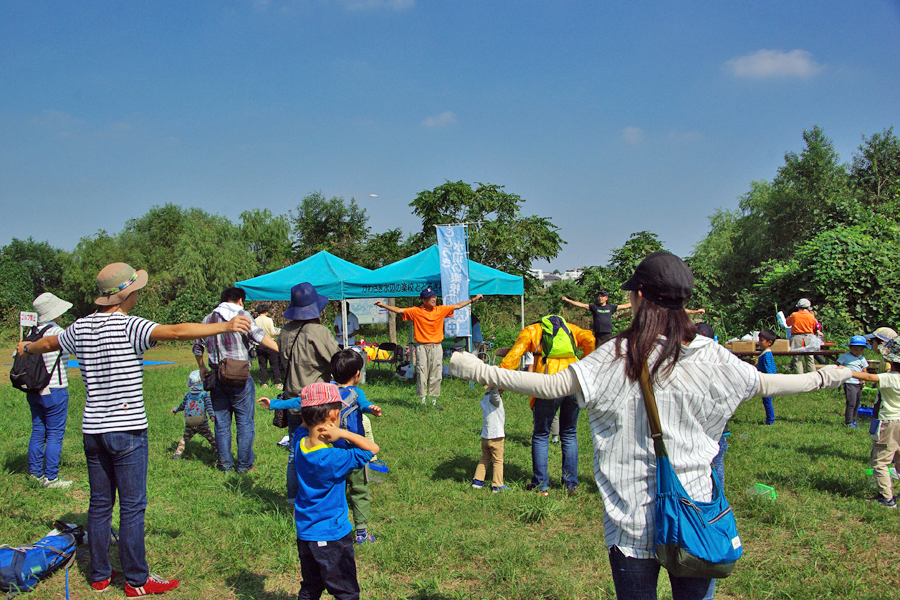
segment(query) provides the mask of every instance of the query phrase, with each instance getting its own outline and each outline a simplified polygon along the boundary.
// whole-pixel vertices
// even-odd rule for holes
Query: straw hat
[[[131,294],[143,288],[148,280],[148,273],[143,270],[136,271],[130,266],[124,263],[112,263],[103,268],[97,276],[97,285],[101,295],[95,300],[95,304],[102,306],[108,306],[120,304]]]

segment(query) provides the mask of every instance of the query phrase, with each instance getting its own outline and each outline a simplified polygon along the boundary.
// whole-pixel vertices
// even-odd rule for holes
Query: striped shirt
[[[587,409],[594,447],[594,474],[604,505],[604,528],[607,547],[617,546],[625,556],[644,559],[654,558],[654,524],[656,481],[656,458],[650,436],[650,429],[639,385],[625,377],[624,359],[615,359],[614,343],[606,343],[581,361],[569,367],[576,375],[583,394],[576,395],[579,404]],[[710,500],[712,492],[710,463],[719,450],[718,442],[726,422],[740,403],[754,396],[760,385],[759,374],[753,366],[743,362],[713,340],[698,335],[688,347],[683,347],[681,356],[672,373],[662,381],[653,383],[665,443],[673,467],[688,494],[697,500]]]
[[[49,352],[42,355],[47,370],[51,376],[49,384],[41,393],[43,395],[49,394],[51,389],[67,388],[68,382],[67,373],[68,355],[65,351],[58,352]],[[64,330],[53,322],[47,322],[45,323],[39,323],[37,327],[39,331],[48,325],[52,325],[42,337],[59,336]],[[59,363],[58,368],[56,365],[57,357],[59,357]]]
[[[144,405],[142,388],[143,374],[143,353],[156,344],[149,339],[157,323],[118,312],[108,313],[95,313],[78,320],[58,337],[59,345],[68,353],[77,357],[87,393],[82,423],[83,434],[98,434],[119,431],[143,430],[148,427]]]

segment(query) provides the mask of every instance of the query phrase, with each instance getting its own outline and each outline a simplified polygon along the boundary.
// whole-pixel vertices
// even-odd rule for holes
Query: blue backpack
[[[7,598],[32,590],[38,582],[60,569],[68,567],[74,561],[77,538],[82,536],[82,527],[72,529],[68,528],[61,532],[46,536],[33,544],[18,547],[0,546],[0,590],[8,593]]]

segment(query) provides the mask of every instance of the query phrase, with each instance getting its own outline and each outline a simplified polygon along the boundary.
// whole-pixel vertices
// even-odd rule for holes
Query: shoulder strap
[[[283,365],[286,371],[285,376],[286,383],[291,377],[292,370],[290,367],[290,363],[293,357],[293,353],[301,333],[302,333],[303,329],[307,323],[303,323],[297,331],[297,333],[291,345],[290,351],[288,355],[288,364]]]
[[[645,361],[639,377],[639,384],[642,394],[650,426],[651,434],[654,444],[654,449],[658,459],[668,456],[664,443],[658,411],[650,378],[648,365]]]

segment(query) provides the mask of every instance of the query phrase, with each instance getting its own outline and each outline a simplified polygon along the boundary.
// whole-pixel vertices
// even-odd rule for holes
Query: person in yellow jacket
[[[560,414],[559,423],[562,457],[562,482],[568,493],[573,493],[577,485],[578,448],[576,431],[579,408],[573,395],[553,399],[531,398],[533,413],[532,455],[533,473],[531,482],[525,488],[547,496],[549,483],[548,460],[550,427],[558,410]],[[538,322],[524,328],[519,334],[515,343],[501,363],[501,368],[516,370],[523,355],[529,351],[535,355],[533,372],[551,374],[561,371],[578,360],[574,349],[581,348],[585,357],[595,349],[595,339],[592,332],[566,322],[557,315],[549,315]],[[545,330],[550,338],[544,343]]]

